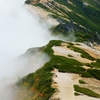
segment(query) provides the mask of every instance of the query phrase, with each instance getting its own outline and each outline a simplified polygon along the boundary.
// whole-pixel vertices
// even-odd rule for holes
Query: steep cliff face
[[[68,99],[69,100],[81,100],[79,99],[86,100],[84,99],[91,100],[99,100],[100,96],[100,72],[100,46],[91,45],[93,46],[91,47],[87,45],[87,44],[75,42],[65,42],[56,40],[52,40],[54,41],[50,41],[44,48],[43,47],[41,52],[45,52],[46,53],[50,56],[50,60],[46,63],[39,69],[35,72],[30,74],[19,80],[20,81],[16,84],[18,85],[20,90],[18,98],[18,100],[56,100],[54,99],[61,100],[66,100],[67,97]]]

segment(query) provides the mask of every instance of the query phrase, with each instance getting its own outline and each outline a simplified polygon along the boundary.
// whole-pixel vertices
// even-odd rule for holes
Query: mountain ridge
[[[58,91],[59,88],[57,84],[59,84],[59,81],[58,83],[55,81],[57,77],[59,79],[60,75],[59,77],[60,73],[62,73],[64,78],[66,74],[69,73],[69,79],[71,80],[74,78],[70,79],[70,75],[73,74],[74,76],[74,74],[79,76],[78,80],[76,80],[78,84],[72,83],[75,84],[70,87],[76,91],[72,92],[73,93],[75,92],[75,95],[78,94],[78,96],[76,96],[72,99],[72,97],[68,99],[71,100],[75,100],[73,99],[77,98],[77,100],[80,100],[80,98],[85,98],[82,100],[86,100],[84,99],[88,98],[88,100],[96,100],[98,99],[87,97],[86,98],[83,96],[87,95],[94,97],[99,98],[100,92],[99,86],[100,80],[99,76],[100,70],[100,66],[99,62],[100,56],[100,50],[99,52],[100,46],[97,50],[95,45],[94,47],[96,48],[93,50],[91,49],[94,49],[88,46],[86,47],[86,44],[73,42],[64,42],[56,40],[53,40],[49,42],[49,44],[43,48],[43,51],[50,55],[51,57],[50,61],[44,64],[45,65],[36,71],[37,72],[31,73],[20,80],[17,84],[20,87],[21,91],[19,95],[24,94],[21,99],[19,98],[19,100],[41,100],[55,100],[56,96],[50,99],[51,96],[55,93],[55,94],[59,93],[60,90]],[[92,53],[91,53],[92,55],[88,58],[87,54],[84,54],[88,51],[81,51],[80,50],[79,48],[82,46],[80,45],[85,45],[81,47],[87,48],[87,49],[91,51]],[[53,71],[54,69],[58,69],[58,72]],[[73,47],[77,45],[78,47],[78,48],[73,48]],[[95,86],[95,81],[99,84]],[[90,91],[88,95],[85,91]],[[62,84],[68,84],[68,82],[64,81],[66,82]],[[58,95],[58,97],[56,98],[63,98]],[[84,60],[80,60],[79,56]],[[94,51],[95,57],[95,59],[93,55],[93,54]],[[87,59],[90,59],[91,56],[91,62]],[[82,54],[83,52],[84,56],[83,58]],[[54,84],[53,87],[51,87],[53,83]],[[77,55],[79,59],[75,59],[77,58]],[[61,48],[62,48],[62,50],[58,49]],[[68,87],[70,90],[69,84]],[[24,95],[25,90],[26,92]],[[80,56],[80,52],[81,52],[81,54]],[[76,89],[80,88],[79,89],[79,90]],[[85,62],[83,61],[86,60]],[[53,78],[54,75],[54,80]],[[81,91],[82,89],[83,91]],[[19,97],[21,96],[17,96]],[[62,100],[64,99],[60,99]],[[56,51],[57,50],[59,51]],[[81,83],[82,82],[84,83]],[[81,85],[82,84],[84,85]],[[22,88],[24,89],[21,89]],[[29,94],[31,95],[28,95]],[[26,98],[28,99],[25,99]]]
[[[81,41],[80,42],[84,41],[88,41],[92,42],[94,41],[98,43],[99,44],[100,39],[96,38],[95,39],[91,38],[95,36],[97,37],[100,33],[100,23],[99,19],[100,15],[100,9],[99,5],[100,5],[98,2],[100,1],[91,0],[91,2],[89,1],[83,0],[85,1],[76,0],[78,1],[68,0],[69,1],[61,0],[44,0],[46,1],[42,0],[41,1],[35,0],[27,0],[26,3],[28,3],[28,4],[40,9],[46,12],[48,12],[48,15],[47,13],[46,17],[50,17],[54,19],[56,19],[59,24],[52,28],[52,33],[55,34],[62,34],[66,36],[67,36],[67,34],[73,31],[74,31],[76,38],[77,36],[77,41]],[[39,9],[37,12],[38,13]],[[71,22],[72,24],[69,23]],[[42,14],[43,16],[43,13]]]
[[[43,53],[47,54],[50,58],[46,63],[34,72],[29,74],[22,78],[16,83],[19,88],[18,98],[16,99],[21,100],[66,100],[66,98],[69,100],[81,100],[79,99],[86,100],[99,100],[100,98],[100,44],[100,34],[100,27],[99,29],[100,22],[99,18],[100,14],[100,1],[98,0],[93,0],[89,1],[83,0],[84,1],[79,0],[73,1],[75,0],[53,0],[55,1],[49,0],[28,0],[24,3],[28,4],[29,10],[30,11],[34,14],[34,12],[32,12],[32,8],[34,10],[35,9],[37,14],[41,17],[42,20],[46,20],[51,19],[51,22],[55,21],[53,26],[50,29],[53,36],[57,36],[61,34],[67,38],[69,34],[73,34],[77,38],[75,42],[69,41],[56,40],[52,40],[45,46],[38,48],[32,48],[27,51],[24,55],[28,56],[32,56],[34,57],[38,52],[38,56],[39,56]],[[30,62],[33,62],[32,58]],[[42,56],[40,60],[43,59]],[[50,24],[49,21],[48,24]]]

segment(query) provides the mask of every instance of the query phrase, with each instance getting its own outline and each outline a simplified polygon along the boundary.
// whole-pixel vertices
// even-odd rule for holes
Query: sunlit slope
[[[91,100],[96,100],[100,99],[100,73],[100,46],[91,44],[91,46],[87,46],[89,45],[83,43],[67,42],[56,40],[51,40],[46,46],[41,49],[41,53],[45,53],[49,55],[51,59],[35,72],[30,74],[19,80],[19,81],[17,84],[20,90],[19,94],[18,95],[18,100],[55,100],[55,98],[61,98],[61,100],[64,100],[65,98],[69,98],[69,100],[81,100],[79,99],[86,100],[84,99]],[[67,94],[70,93],[70,95]]]

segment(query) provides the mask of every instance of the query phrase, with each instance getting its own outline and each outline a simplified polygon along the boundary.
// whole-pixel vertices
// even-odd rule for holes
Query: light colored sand
[[[49,24],[53,26],[58,25],[59,24],[57,20],[48,16],[48,15],[53,13],[48,12],[47,11],[42,9],[42,8],[30,5],[26,5],[26,6],[31,13],[38,16],[39,17],[44,20]]]
[[[47,18],[48,14],[50,14],[50,13],[44,10],[39,7],[34,6],[30,5],[25,5],[32,14],[35,14],[42,18]]]
[[[82,78],[80,79],[87,83],[88,84],[81,84],[82,87],[86,87],[90,89],[99,94],[100,94],[100,81],[96,79],[92,78]]]
[[[85,66],[80,66],[87,70],[91,68],[90,67],[83,65]]]
[[[75,96],[74,94],[74,90],[73,86],[74,84],[78,84],[78,81],[80,78],[78,74],[64,73],[59,72],[56,70],[53,72],[54,74],[52,86],[53,87],[57,90],[57,92],[53,94],[51,98],[48,100],[100,100],[100,99],[95,98],[86,96],[87,95]]]
[[[82,58],[80,53],[74,51],[68,48],[67,47],[68,43],[63,43],[62,46],[55,46],[51,48],[54,50],[54,54],[57,55],[59,55],[67,57],[78,60],[79,61],[83,63],[89,63],[94,62],[96,61],[92,61],[88,59],[84,58]],[[84,50],[85,51],[91,56],[97,59],[100,59],[100,45],[98,45],[94,47],[87,46],[87,45],[83,43],[79,43],[75,44],[73,41],[74,46],[78,47]],[[68,55],[72,55],[74,57],[69,57]]]
[[[67,100],[65,99],[70,100],[75,100],[73,99],[74,97],[74,90],[73,85],[78,83],[79,75],[77,74],[71,74],[67,73],[55,72],[55,75],[57,75],[57,77],[53,77],[54,83],[55,81],[57,83],[56,87],[57,85],[56,89],[58,89],[58,92],[54,94],[52,99],[50,100],[53,100],[53,98],[62,98],[59,100]],[[52,84],[55,86],[55,83]]]
[[[56,88],[57,92],[52,96],[50,100],[100,100],[100,99],[87,96],[86,95],[74,96],[74,91],[75,93],[73,86],[75,84],[79,84],[78,81],[80,79],[84,80],[84,81],[88,83],[84,85],[81,85],[81,86],[85,87],[84,86],[89,88],[89,89],[93,90],[97,93],[100,93],[100,81],[99,81],[95,79],[87,78],[82,78],[78,76],[80,75],[68,73],[63,73],[59,72],[56,70],[55,69],[53,73],[54,73],[53,81],[55,81],[52,84],[53,87]],[[68,44],[67,43],[63,43],[62,46],[53,46],[52,49],[54,50],[54,54],[56,55],[60,55],[63,56],[68,57],[69,54],[73,56],[74,57],[70,57],[70,58],[75,59],[81,62],[85,63],[89,63],[93,62],[88,59],[83,58],[79,55],[81,54],[77,52],[75,52],[72,50],[71,50],[68,48],[67,47]],[[92,56],[96,58],[99,58],[100,56],[100,51],[96,49],[94,49],[82,43],[83,44],[78,45],[74,45],[84,50],[90,54]],[[81,66],[85,68],[85,69],[89,69],[89,67],[85,66]],[[73,44],[75,44],[74,42]]]
[[[85,18],[83,16],[77,13],[76,12],[77,15],[83,18]]]
[[[92,61],[88,59],[84,58],[82,58],[80,53],[74,51],[66,47],[59,46],[55,46],[51,48],[54,50],[54,55],[59,55],[71,58],[79,61],[83,63],[91,63]],[[72,55],[74,57],[69,57],[68,55]]]
[[[96,58],[100,58],[100,49],[99,51],[100,47],[100,46],[95,46],[95,48],[87,46],[86,44],[82,43],[79,44],[81,45],[75,45],[78,47],[82,49],[88,53],[93,57]]]

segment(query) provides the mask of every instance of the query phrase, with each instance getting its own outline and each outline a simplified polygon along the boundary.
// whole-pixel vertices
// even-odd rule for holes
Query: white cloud
[[[25,52],[28,48],[42,46],[46,44],[52,37],[49,32],[49,30],[45,23],[40,23],[39,19],[37,16],[33,16],[30,12],[28,12],[27,8],[24,7],[24,0],[0,0],[0,91],[4,91],[2,92],[0,92],[0,100],[14,100],[13,97],[14,94],[12,92],[13,90],[11,86],[12,83],[15,82],[17,76],[18,79],[18,74],[23,76],[24,75],[37,69],[40,67],[40,63],[42,66],[44,62],[45,63],[42,59],[40,62],[40,57],[37,61],[39,62],[38,65],[34,65],[34,64],[27,70],[28,66],[26,67],[25,65],[28,62],[21,62],[18,64],[10,64],[10,63],[12,60],[14,58]],[[5,90],[6,92],[9,91],[9,93],[4,94]],[[11,88],[7,88],[9,87],[9,84]],[[36,67],[34,69],[33,65],[34,66]],[[6,91],[6,89],[10,89],[8,90]],[[25,68],[23,68],[24,66],[25,66]],[[13,92],[16,93],[16,91]],[[21,72],[22,70],[22,74]],[[5,84],[2,84],[3,83]]]

